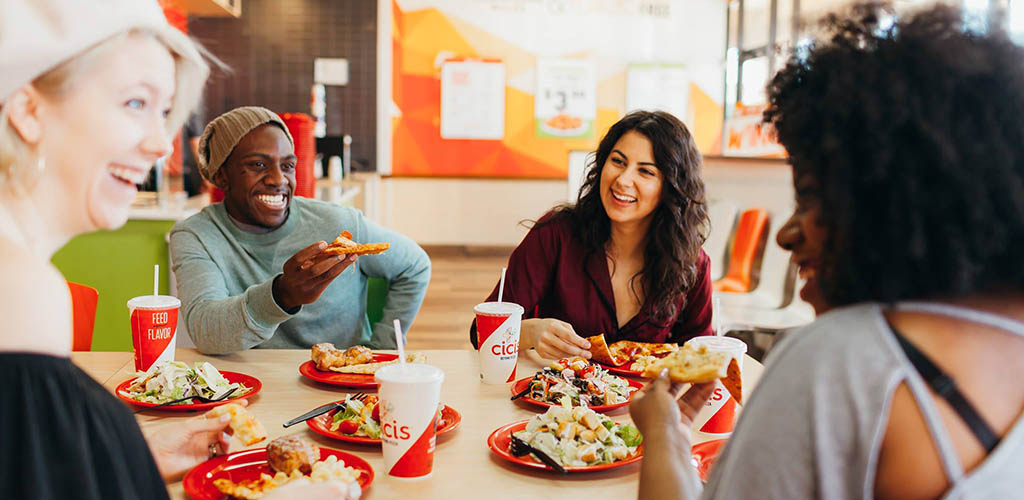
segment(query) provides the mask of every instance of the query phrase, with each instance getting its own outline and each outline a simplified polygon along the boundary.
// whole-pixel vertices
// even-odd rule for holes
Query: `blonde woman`
[[[226,421],[200,417],[169,425],[145,439],[130,412],[107,391],[71,363],[71,306],[65,280],[49,262],[51,255],[75,235],[99,229],[115,229],[125,223],[136,188],[154,162],[171,151],[170,139],[198,100],[208,69],[195,44],[167,24],[159,7],[153,0],[6,0],[0,1],[0,310],[4,323],[0,339],[0,436],[0,498],[79,498],[94,499],[168,498],[164,480],[173,480],[211,455],[227,451]],[[317,485],[323,498],[345,497],[347,490],[342,484]],[[318,491],[312,489],[291,495],[315,498]]]

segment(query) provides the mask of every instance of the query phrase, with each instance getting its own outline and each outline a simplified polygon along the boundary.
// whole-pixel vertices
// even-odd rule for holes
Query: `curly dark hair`
[[[638,282],[645,292],[644,306],[653,321],[663,323],[676,314],[676,303],[685,299],[685,294],[697,279],[697,263],[709,226],[704,184],[701,176],[702,158],[690,133],[684,124],[671,114],[660,111],[635,111],[626,115],[610,128],[591,157],[590,167],[575,204],[557,207],[549,222],[561,217],[569,217],[585,249],[589,252],[599,252],[603,255],[610,236],[610,220],[601,201],[600,180],[606,162],[618,140],[629,131],[639,132],[651,142],[655,165],[663,175],[662,193],[649,229],[642,270],[630,280],[634,293],[639,298],[635,288]]]
[[[795,54],[768,85],[769,103],[764,120],[773,125],[790,158],[795,179],[808,175],[821,189],[815,193],[826,238],[818,279],[823,296],[835,306],[864,301],[953,298],[972,294],[1024,288],[1024,270],[1020,258],[1024,243],[1024,54],[997,28],[981,34],[966,27],[962,11],[948,6],[937,6],[898,18],[889,3],[859,3],[842,15],[831,14],[822,21],[824,37],[805,52]]]

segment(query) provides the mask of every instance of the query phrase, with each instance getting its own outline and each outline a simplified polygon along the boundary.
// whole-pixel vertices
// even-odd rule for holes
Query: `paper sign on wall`
[[[441,119],[440,136],[445,139],[502,139],[504,135],[505,109],[505,68],[503,63],[490,61],[445,61],[441,69]]]
[[[577,138],[590,137],[593,133],[596,111],[596,78],[594,64],[590,61],[578,59],[539,59],[537,67],[537,85],[535,97],[535,118],[537,137]]]
[[[349,76],[349,68],[347,59],[341,58],[316,58],[314,61],[314,82],[319,84],[343,86],[348,84]]]
[[[745,106],[737,103],[734,113],[726,120],[724,144],[723,150],[724,154],[736,156],[785,158],[785,149],[777,142],[773,129],[767,124],[763,124],[763,113],[766,105],[759,105]]]
[[[659,64],[634,64],[629,66],[627,70],[626,93],[626,111],[641,110],[661,110],[671,113],[689,126],[694,126],[688,115],[689,79],[683,65]]]

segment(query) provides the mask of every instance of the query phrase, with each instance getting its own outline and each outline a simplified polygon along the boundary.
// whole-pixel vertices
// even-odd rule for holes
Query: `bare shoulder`
[[[0,337],[0,351],[26,351],[41,352],[58,355],[66,355],[70,350],[72,331],[71,301],[65,280],[52,264],[24,248],[9,241],[0,239],[0,310],[3,316],[4,330]]]

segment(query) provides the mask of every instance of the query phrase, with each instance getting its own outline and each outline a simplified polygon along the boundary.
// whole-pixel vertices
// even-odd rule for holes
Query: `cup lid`
[[[127,302],[127,308],[132,309],[142,308],[145,309],[158,309],[180,307],[181,302],[177,297],[166,295],[146,295],[134,297]]]
[[[479,304],[474,307],[474,312],[478,314],[495,315],[503,315],[524,314],[525,310],[521,305],[511,302],[485,302]]]
[[[407,384],[414,384],[440,382],[444,381],[444,373],[441,369],[434,366],[422,363],[395,363],[381,367],[375,372],[375,378],[377,382],[383,382]]]
[[[725,352],[732,354],[743,354],[747,352],[747,344],[741,340],[732,337],[718,336],[698,336],[687,341],[686,344],[691,344],[697,346],[705,346],[711,350]]]

